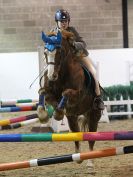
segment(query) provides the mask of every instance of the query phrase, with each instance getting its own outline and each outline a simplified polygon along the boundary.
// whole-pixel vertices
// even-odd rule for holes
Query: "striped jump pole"
[[[6,107],[0,108],[0,112],[15,112],[26,111],[30,111],[37,110],[38,103],[36,103],[35,106],[25,106],[25,105],[17,107],[18,106],[14,107]],[[48,114],[49,118],[51,118],[53,114],[54,110],[53,106],[51,105],[46,105],[45,108]]]
[[[39,101],[36,99],[19,99],[19,100],[5,101],[1,101],[1,107],[5,107],[16,106],[16,104],[27,103],[34,103]]]
[[[37,110],[37,106],[18,106],[20,107],[14,106],[16,107],[6,107],[0,108],[0,111],[1,113],[6,112],[17,112],[26,111],[30,111]]]
[[[1,126],[0,129],[1,130],[14,129],[22,127],[26,125],[33,124],[31,123],[39,122],[39,119],[38,118],[34,118],[32,119],[23,121],[16,123],[11,124],[9,125]]]
[[[77,161],[82,160],[82,161],[84,160],[97,158],[113,156],[125,154],[133,153],[133,146],[123,146],[125,147],[109,148],[107,149],[94,151],[82,153],[68,154],[69,155],[55,156],[46,158],[32,159],[33,160],[19,162],[7,163],[0,164],[0,171],[14,170],[17,169],[28,168],[32,167],[48,165],[62,163]]]
[[[14,124],[15,123],[24,121],[36,118],[38,118],[38,115],[36,114],[31,114],[31,115],[16,117],[17,118],[4,119],[0,120],[0,126],[5,126],[10,124]]]
[[[86,132],[68,133],[41,133],[35,134],[37,133],[29,134],[0,134],[0,142],[36,142],[59,141],[98,141],[115,140],[133,140],[133,131],[129,131],[125,132],[90,132]]]
[[[15,123],[28,120],[36,118],[38,118],[38,114],[32,114],[30,115],[24,116],[13,118],[8,119],[4,119],[0,120],[0,126],[4,126]],[[53,114],[54,110],[52,106],[51,105],[47,105],[46,108],[45,108],[48,114],[49,118],[51,118]]]
[[[16,107],[29,106],[37,106],[38,104],[38,102],[32,102],[30,103],[18,103],[11,105],[1,105],[1,108],[12,107]]]

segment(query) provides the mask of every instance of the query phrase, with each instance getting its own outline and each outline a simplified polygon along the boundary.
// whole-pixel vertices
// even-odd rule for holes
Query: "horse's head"
[[[42,34],[42,39],[45,43],[45,48],[44,53],[46,57],[46,62],[48,66],[48,75],[47,75],[49,80],[53,81],[57,80],[57,76],[58,77],[56,73],[54,68],[55,68],[56,63],[55,62],[55,57],[57,49],[59,49],[61,46],[62,37],[60,32],[58,30],[57,36],[56,34],[52,34],[47,36],[43,31]]]
[[[61,63],[66,55],[68,55],[68,51],[65,44],[64,45],[64,41],[67,45],[69,41],[65,40],[72,36],[72,33],[68,32],[62,32],[62,34],[59,30],[57,34],[53,33],[51,33],[48,35],[46,35],[43,31],[42,34],[42,39],[45,43],[45,49],[44,53],[46,57],[46,62],[48,66],[48,73],[47,75],[49,80],[52,81],[56,81],[58,79],[58,75],[60,68]]]

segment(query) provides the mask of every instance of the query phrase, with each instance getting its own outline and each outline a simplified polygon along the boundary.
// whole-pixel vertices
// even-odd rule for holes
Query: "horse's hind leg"
[[[101,115],[101,111],[99,110],[98,109],[98,113],[94,113],[93,110],[90,115],[90,119],[88,123],[89,131],[92,132],[96,132],[97,131],[98,123],[100,119]],[[89,141],[89,149],[92,151],[94,147],[95,141]]]
[[[97,131],[98,123],[98,122],[100,118],[100,114],[96,115],[98,114],[96,114],[92,111],[88,116],[88,127],[90,132],[96,132]],[[93,162],[92,158],[91,160],[90,158],[87,162],[87,166],[90,174],[91,172],[91,174],[95,173]],[[91,150],[92,152],[94,147],[95,141],[88,141],[89,145],[90,152]]]
[[[79,132],[80,131],[78,123],[77,119],[78,121],[78,117],[76,116],[67,116],[69,127],[72,132]],[[79,141],[75,141],[75,150],[76,154],[78,152],[80,152],[80,145]]]

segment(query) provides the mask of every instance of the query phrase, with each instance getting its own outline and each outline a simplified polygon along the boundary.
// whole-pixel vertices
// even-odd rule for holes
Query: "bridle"
[[[61,64],[62,59],[63,57],[64,61],[66,60],[70,53],[70,48],[68,52],[68,54],[66,51],[65,47],[61,46],[60,50],[59,48],[60,56],[60,60],[59,58],[60,62],[60,66]],[[49,65],[54,65],[55,66],[56,65],[55,61],[53,62],[49,62],[48,59],[47,49],[45,49],[44,53],[46,61],[46,64]],[[66,52],[67,54],[66,56],[65,57]]]
[[[62,63],[63,60],[62,59],[65,55],[66,51],[64,47],[61,47],[59,50],[60,54],[59,57],[60,55],[59,61],[60,61],[58,66],[59,70]],[[55,66],[56,65],[55,61],[53,62],[49,62],[48,59],[48,52],[47,54],[48,49],[45,49],[44,52],[44,56],[46,57],[44,57],[46,60],[46,67],[48,67],[48,65],[54,65]],[[43,88],[42,84],[41,86],[42,79],[44,78],[44,74],[40,79],[39,83],[41,88]],[[68,56],[70,52],[71,51],[69,51],[66,57],[64,58],[68,57]],[[63,49],[63,50],[62,51],[62,49]]]
[[[44,53],[46,61],[46,64],[49,65],[55,65],[55,62],[48,62],[48,58],[47,54],[46,49],[45,49]]]

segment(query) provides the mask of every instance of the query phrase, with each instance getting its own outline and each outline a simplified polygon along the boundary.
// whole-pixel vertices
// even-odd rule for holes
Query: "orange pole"
[[[89,152],[83,153],[80,154],[80,159],[83,160],[96,158],[103,157],[111,156],[116,155],[116,148],[112,148],[108,149],[95,151],[92,151],[88,153]]]
[[[18,162],[10,163],[6,163],[0,164],[0,171],[3,171],[16,169],[25,168],[29,168],[30,166],[30,165],[29,161],[25,161],[23,162]]]

